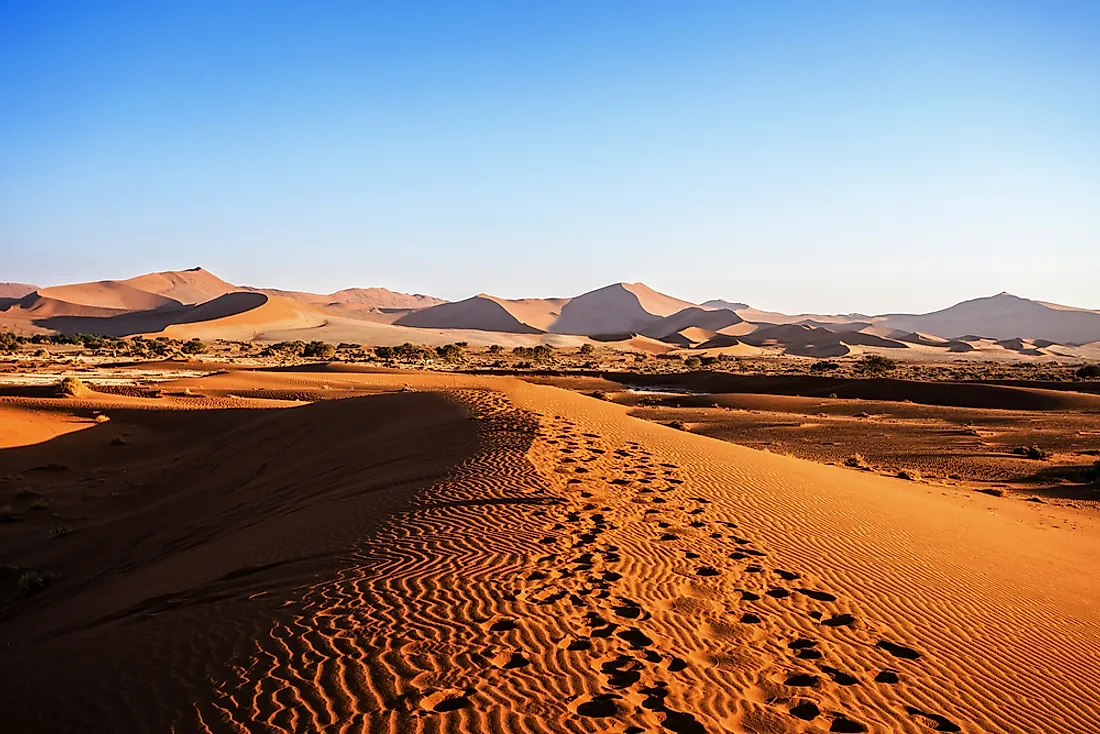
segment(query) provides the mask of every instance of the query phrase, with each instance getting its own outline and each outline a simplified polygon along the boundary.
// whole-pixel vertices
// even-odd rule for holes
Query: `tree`
[[[336,350],[334,345],[321,341],[312,341],[305,345],[301,352],[303,357],[308,358],[330,359],[334,357]]]
[[[206,346],[198,337],[184,343],[180,348],[183,353],[188,354],[201,354],[206,352]]]
[[[858,369],[862,372],[872,375],[880,375],[890,371],[896,368],[896,361],[880,355],[867,355],[859,364]]]
[[[584,356],[588,356],[593,354],[595,350],[593,345],[590,343],[585,343],[578,349],[578,354]]]
[[[488,353],[493,354],[498,354],[503,351],[503,347],[498,344],[494,344],[488,347]]]
[[[436,348],[436,354],[442,359],[449,362],[457,362],[462,360],[464,356],[462,347],[457,343],[453,344],[443,345]]]

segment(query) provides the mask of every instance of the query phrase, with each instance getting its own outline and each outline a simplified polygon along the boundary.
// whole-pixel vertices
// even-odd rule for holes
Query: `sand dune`
[[[181,306],[180,302],[170,298],[138,289],[118,281],[102,281],[52,287],[39,289],[35,294],[41,299],[79,306],[120,311],[149,310],[159,308]],[[28,305],[26,310],[34,310],[34,305]],[[33,298],[33,294],[23,301]]]
[[[0,282],[0,299],[19,299],[37,290],[37,286],[22,283],[10,282]]]
[[[557,333],[576,334],[595,336],[610,334],[640,333],[660,317],[666,317],[694,305],[657,292],[642,283],[618,283],[574,297],[562,306],[560,316],[553,324],[550,330]]]
[[[209,301],[240,289],[199,267],[187,270],[158,272],[135,277],[121,282],[139,290],[171,298],[181,303],[190,305]]]
[[[383,309],[418,309],[445,303],[443,299],[420,294],[409,294],[392,291],[384,288],[350,288],[326,294],[265,288],[243,287],[244,290],[321,305],[345,305]]]
[[[1096,519],[1056,508],[967,495],[754,451],[630,418],[623,406],[501,377],[326,373],[229,373],[180,382],[195,394],[111,409],[111,420],[31,446],[0,450],[0,474],[24,475],[22,488],[42,493],[76,529],[53,540],[7,484],[0,491],[27,519],[1,526],[11,564],[55,567],[62,575],[55,585],[0,612],[8,645],[0,656],[7,725],[15,730],[599,732],[628,730],[690,732],[876,731],[1076,732],[1100,730],[1100,597]],[[242,390],[249,384],[350,397],[279,410],[203,393]],[[43,401],[12,401],[12,410],[43,410]],[[68,471],[33,471],[47,461],[66,464]],[[122,433],[129,443],[108,448],[108,437]],[[51,408],[59,416],[94,402]]]
[[[669,316],[656,320],[641,332],[645,335],[660,339],[682,330],[691,328],[715,332],[743,322],[741,318],[734,312],[722,309],[712,310],[699,307],[690,307],[681,310]]]
[[[423,328],[457,328],[508,333],[531,334],[546,332],[557,318],[566,299],[535,299],[513,300],[497,298],[483,293],[462,301],[445,303],[407,314],[396,321],[398,325]]]
[[[1055,305],[1021,298],[1003,292],[995,296],[967,301],[933,313],[917,315],[909,314],[888,314],[883,317],[884,323],[898,329],[931,333],[946,338],[974,335],[995,339],[1032,338],[1046,339],[1061,343],[1082,344],[1100,340],[1100,312]]]

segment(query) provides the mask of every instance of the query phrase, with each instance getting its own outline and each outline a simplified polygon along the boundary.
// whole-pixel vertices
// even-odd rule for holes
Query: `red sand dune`
[[[469,375],[325,373],[223,373],[169,385],[192,395],[121,403],[109,395],[72,401],[7,400],[14,411],[47,411],[64,421],[83,412],[86,427],[34,445],[0,450],[0,474],[24,477],[0,488],[18,521],[1,524],[7,564],[55,569],[61,577],[39,593],[0,608],[6,645],[0,653],[6,725],[13,731],[145,731],[596,732],[633,730],[688,732],[1080,732],[1100,730],[1100,545],[1096,518],[1068,509],[956,492],[755,451],[628,417],[625,407],[551,387]],[[322,392],[346,398],[282,409],[227,394],[257,389]],[[47,498],[59,520],[29,508],[34,496]],[[49,523],[68,523],[72,530],[50,538]],[[89,420],[96,406],[111,416],[105,424]]]

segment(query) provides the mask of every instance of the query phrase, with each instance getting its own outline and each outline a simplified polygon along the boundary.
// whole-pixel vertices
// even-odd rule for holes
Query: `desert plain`
[[[1100,313],[1000,295],[936,315],[785,316],[729,302],[686,303],[635,284],[621,284],[570,299],[501,300],[484,294],[459,303],[378,291],[329,296],[239,288],[196,270],[53,288],[15,287],[0,308],[0,327],[10,333],[0,375],[0,674],[7,731],[348,732],[1100,732],[1100,382],[1094,378]]]

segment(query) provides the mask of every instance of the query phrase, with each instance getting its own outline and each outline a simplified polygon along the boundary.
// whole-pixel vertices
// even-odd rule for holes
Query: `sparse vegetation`
[[[594,346],[590,343],[582,344],[578,350],[578,354],[582,356],[591,356],[595,351]]]
[[[304,358],[331,359],[335,356],[336,348],[334,345],[321,341],[311,341],[302,347],[301,354]]]
[[[684,360],[684,366],[689,369],[697,369],[702,366],[702,361],[699,357],[691,356]]]
[[[1075,373],[1078,378],[1085,379],[1091,379],[1100,378],[1100,365],[1092,364],[1080,367]]]
[[[821,360],[814,363],[809,367],[810,371],[815,373],[831,371],[839,369],[840,365],[838,363],[831,361]]]
[[[180,350],[182,353],[190,355],[203,354],[208,350],[206,346],[199,338],[194,338],[181,345]]]
[[[1012,453],[1034,460],[1045,461],[1050,457],[1050,453],[1036,445],[1028,447],[1024,446],[1020,446],[1013,449]]]
[[[913,468],[906,468],[898,471],[897,476],[898,478],[912,481],[920,481],[922,478],[921,472],[917,469]]]
[[[73,377],[64,377],[56,387],[56,394],[60,397],[73,397],[83,395],[89,391],[86,385],[79,378]]]
[[[879,355],[868,355],[861,360],[857,365],[857,371],[870,375],[875,376],[881,375],[894,370],[897,368],[897,363],[892,359]]]
[[[870,465],[862,454],[856,453],[847,457],[844,461],[844,465],[853,468],[870,469]]]

